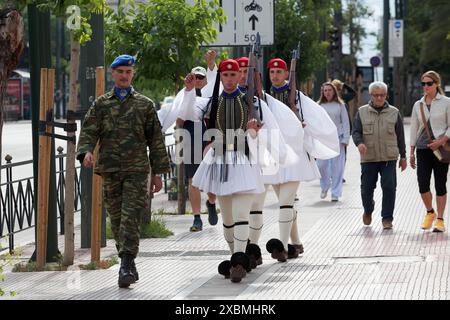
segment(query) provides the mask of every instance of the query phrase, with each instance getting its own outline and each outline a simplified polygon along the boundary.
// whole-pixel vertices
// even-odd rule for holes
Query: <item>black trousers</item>
[[[382,200],[382,206],[381,215],[383,219],[389,220],[393,220],[393,213],[395,205],[397,180],[396,179],[396,165],[397,161],[385,161],[379,162],[361,163],[361,193],[362,201],[365,213],[372,214],[374,207],[374,202],[373,197],[379,174],[381,177],[381,186],[383,195]]]
[[[416,149],[417,164],[417,175],[419,187],[420,194],[430,192],[430,186],[431,174],[434,173],[436,196],[443,196],[447,194],[446,186],[449,164],[443,163],[438,160],[431,149]]]

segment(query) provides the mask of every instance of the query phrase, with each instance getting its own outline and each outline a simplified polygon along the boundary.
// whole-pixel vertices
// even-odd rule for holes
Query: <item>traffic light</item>
[[[340,36],[339,30],[337,27],[333,27],[329,30],[328,35],[329,33],[330,50],[333,51],[337,50],[341,47],[339,46]]]

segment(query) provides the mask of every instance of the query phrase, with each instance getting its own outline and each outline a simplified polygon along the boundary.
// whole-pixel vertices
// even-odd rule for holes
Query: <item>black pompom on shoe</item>
[[[298,258],[299,254],[297,250],[293,245],[289,244],[288,245],[288,259],[293,259]]]
[[[248,256],[250,260],[250,265],[251,269],[255,269],[257,266],[258,265],[262,264],[262,260],[261,251],[260,247],[256,244],[248,243],[246,249],[246,253]]]
[[[237,252],[232,255],[230,260],[231,262],[230,277],[232,282],[239,283],[242,279],[242,278],[246,276],[246,270],[248,270],[250,266],[250,260],[248,256],[244,253],[242,252]]]
[[[286,262],[287,260],[287,253],[284,248],[283,243],[278,239],[273,238],[268,241],[266,245],[266,248],[269,253],[271,253],[271,257],[279,261],[280,262]]]
[[[304,253],[304,248],[302,244],[294,244],[293,246],[295,247],[299,255]]]
[[[249,259],[248,255],[242,252],[237,252],[232,255],[230,261],[232,266],[241,265],[246,269],[248,268],[250,261],[249,263]]]
[[[218,267],[218,273],[222,275],[227,279],[231,277],[230,276],[231,262],[228,260],[224,260],[226,261],[221,262]]]

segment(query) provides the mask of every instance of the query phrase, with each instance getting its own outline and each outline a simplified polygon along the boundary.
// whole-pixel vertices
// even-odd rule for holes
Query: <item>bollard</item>
[[[8,167],[6,171],[7,184],[6,187],[6,200],[8,204],[8,224],[7,228],[8,228],[9,249],[9,253],[13,255],[14,249],[14,224],[15,224],[13,208],[13,198],[12,175],[12,167]],[[5,158],[7,164],[11,164],[12,156],[8,154]]]
[[[60,215],[60,234],[64,236],[64,217],[65,219],[64,210],[65,205],[64,190],[65,190],[64,185],[65,185],[64,178],[64,159],[62,156],[64,149],[63,147],[59,146],[57,149],[59,158],[58,161],[59,165],[59,169],[58,184],[60,185],[59,196],[58,194],[59,200],[59,204],[58,208]]]

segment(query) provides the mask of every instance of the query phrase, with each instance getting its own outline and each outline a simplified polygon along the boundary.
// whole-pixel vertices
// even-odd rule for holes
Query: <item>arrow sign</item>
[[[252,30],[255,30],[255,25],[257,20],[258,22],[258,18],[253,14],[249,19],[249,22],[252,22]]]

